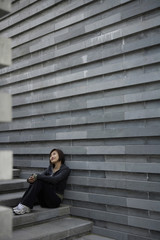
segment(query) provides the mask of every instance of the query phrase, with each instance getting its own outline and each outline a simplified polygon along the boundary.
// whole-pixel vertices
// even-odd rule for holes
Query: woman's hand
[[[38,177],[34,174],[30,176],[27,180],[27,182],[32,183],[34,183],[36,181],[36,177]]]

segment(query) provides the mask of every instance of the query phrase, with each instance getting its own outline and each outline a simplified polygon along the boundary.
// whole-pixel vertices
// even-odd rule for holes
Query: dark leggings
[[[34,204],[38,202],[42,207],[51,208],[55,208],[60,206],[61,200],[56,194],[56,193],[52,184],[47,183],[40,180],[36,180],[32,185],[31,183],[28,189],[27,189],[22,198],[21,201],[22,204],[27,206],[32,209],[34,205]]]

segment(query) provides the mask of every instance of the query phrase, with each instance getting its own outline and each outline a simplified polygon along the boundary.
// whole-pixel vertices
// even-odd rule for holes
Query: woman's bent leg
[[[24,205],[32,209],[34,204],[38,201],[39,203],[42,207],[53,208],[59,207],[60,203],[61,203],[61,199],[57,196],[53,185],[42,181],[41,180],[37,180],[32,184],[31,184],[23,196],[21,202]]]
[[[30,190],[30,188],[31,188],[33,184],[30,184],[28,188],[25,192],[21,199],[22,202],[23,200]]]
[[[43,193],[41,197],[40,195],[39,202],[42,207],[52,208],[56,208],[59,207],[60,203],[61,203],[61,199],[58,197],[52,184],[48,184],[48,182],[43,190]]]
[[[20,209],[18,208],[21,207],[21,203],[25,197],[28,193],[30,189],[32,186],[32,184],[30,184],[28,188],[25,192],[21,199],[20,203],[15,207],[14,206],[13,211],[16,210]]]
[[[22,204],[32,209],[34,204],[37,200],[39,193],[42,191],[44,184],[41,180],[37,180],[32,184],[31,184],[23,196],[21,202]]]

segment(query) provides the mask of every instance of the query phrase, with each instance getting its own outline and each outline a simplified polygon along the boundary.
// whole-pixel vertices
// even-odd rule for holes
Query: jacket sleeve
[[[55,184],[59,182],[68,177],[69,173],[70,173],[70,169],[69,168],[65,168],[67,169],[64,169],[56,175],[51,176],[47,176],[39,174],[37,175],[37,179],[40,180],[53,184]]]

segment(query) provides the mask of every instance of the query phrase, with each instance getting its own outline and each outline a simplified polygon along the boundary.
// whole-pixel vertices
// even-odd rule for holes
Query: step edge
[[[58,229],[58,231],[56,232],[51,232],[47,234],[47,237],[52,238],[54,237],[54,240],[66,239],[72,237],[77,236],[80,234],[85,233],[83,234],[91,232],[93,224],[91,221],[82,219],[80,218],[70,217],[66,217],[62,219],[70,219],[74,221],[74,226],[72,227],[69,226],[64,229]],[[34,236],[31,238],[31,236],[28,237],[28,239],[27,238],[24,240],[33,240],[31,239],[37,240],[39,240],[39,236],[40,238],[41,236],[41,240],[45,240],[46,239],[46,235],[45,232],[40,236],[36,233],[36,229],[35,228],[39,226],[42,228],[43,228],[43,232],[44,230],[44,224],[47,225],[48,223],[44,223],[34,226],[28,227],[21,229],[15,230],[13,233],[13,239],[11,240],[19,240],[21,239],[17,239],[16,234],[17,231],[22,231],[21,235],[24,231],[24,233],[27,233],[27,230],[32,230],[34,227]],[[81,223],[77,223],[77,225],[75,225],[75,219],[83,220],[82,221]],[[57,223],[59,223],[60,220],[57,220]],[[52,221],[50,221],[49,224],[51,224]],[[35,236],[35,233],[36,234],[38,235]]]
[[[37,210],[37,212],[34,212],[20,216],[13,215],[13,229],[20,228],[24,226],[25,227],[26,227],[32,224],[32,226],[35,225],[37,225],[45,221],[53,220],[57,220],[59,218],[65,217],[70,215],[70,207],[68,206],[60,206],[59,208],[53,209],[48,209],[46,208],[42,211],[41,212]],[[45,213],[45,217],[44,215],[40,216],[42,214],[43,214]],[[50,216],[46,216],[46,215],[50,214],[48,215]],[[36,224],[33,224],[34,223]]]

